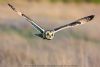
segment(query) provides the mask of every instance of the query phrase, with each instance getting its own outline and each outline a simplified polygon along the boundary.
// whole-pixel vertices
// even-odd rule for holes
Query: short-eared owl
[[[34,22],[33,20],[28,17],[24,14],[18,11],[10,4],[8,4],[10,8],[11,7],[13,11],[14,11],[19,15],[23,17],[32,24],[34,28],[40,32],[42,34],[37,35],[43,38],[44,39],[50,40],[54,38],[55,33],[61,30],[65,29],[69,27],[77,26],[78,25],[83,24],[90,21],[94,18],[94,15],[90,15],[77,20],[73,22],[59,27],[52,30],[45,30]]]

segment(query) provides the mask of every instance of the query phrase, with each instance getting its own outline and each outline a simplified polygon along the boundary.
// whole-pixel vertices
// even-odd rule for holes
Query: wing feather
[[[55,33],[61,30],[71,27],[75,26],[86,23],[87,22],[91,21],[94,17],[94,15],[89,15],[91,16],[87,16],[77,20],[74,22],[64,25],[54,29]]]
[[[8,3],[9,7],[11,7],[13,11],[17,12],[17,14],[23,17],[32,24],[34,28],[35,28],[42,33],[45,31],[45,30],[36,24],[32,19],[28,17],[24,14],[18,11],[10,4],[9,5]]]

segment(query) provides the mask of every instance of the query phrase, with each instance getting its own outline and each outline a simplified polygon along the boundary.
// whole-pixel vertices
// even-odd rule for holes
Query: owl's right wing
[[[10,4],[7,5],[14,11],[18,13],[17,14],[23,17],[33,25],[33,27],[42,33],[45,31],[45,30],[36,24],[32,19],[28,17],[24,14],[18,11]]]

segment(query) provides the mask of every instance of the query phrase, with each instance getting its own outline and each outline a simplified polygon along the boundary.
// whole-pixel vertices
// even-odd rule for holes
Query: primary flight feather
[[[24,14],[18,11],[10,4],[8,4],[10,8],[11,7],[13,11],[15,11],[18,15],[22,16],[33,25],[36,29],[42,33],[44,32],[44,29],[37,25],[32,19],[28,17]]]

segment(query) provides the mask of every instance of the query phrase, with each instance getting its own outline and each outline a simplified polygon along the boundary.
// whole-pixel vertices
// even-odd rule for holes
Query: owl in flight
[[[9,7],[19,15],[23,17],[29,22],[30,22],[35,29],[41,33],[36,35],[38,35],[38,36],[43,38],[44,39],[50,40],[54,38],[55,34],[56,33],[60,31],[61,30],[71,27],[75,26],[86,23],[87,22],[91,21],[94,17],[96,15],[90,15],[79,19],[75,21],[65,25],[59,27],[52,30],[45,30],[34,22],[33,20],[24,14],[18,11],[10,4],[8,4]]]

